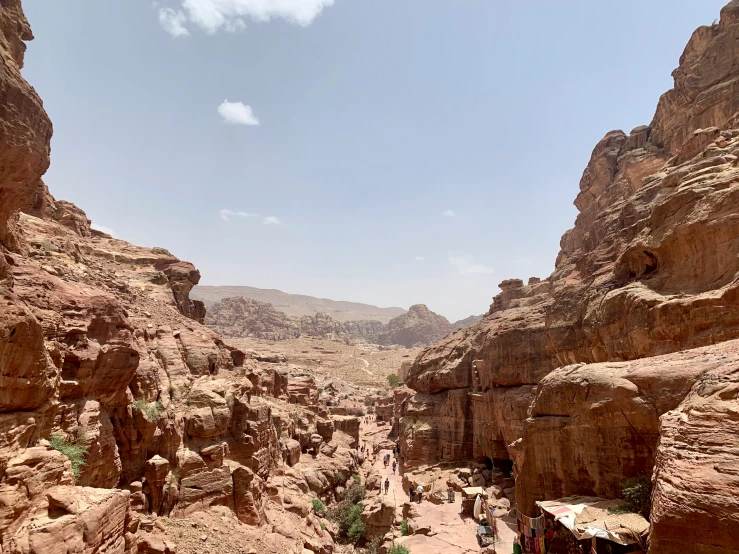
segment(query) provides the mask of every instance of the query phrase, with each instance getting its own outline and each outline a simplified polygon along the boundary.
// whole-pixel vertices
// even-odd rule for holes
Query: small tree
[[[399,386],[401,381],[398,375],[394,373],[391,374],[387,376],[388,383],[391,388],[395,388]]]
[[[389,550],[389,554],[410,554],[410,551],[405,547],[401,545],[395,545]]]
[[[651,480],[646,474],[640,474],[635,477],[625,480],[623,486],[623,493],[624,502],[623,507],[631,512],[639,513],[648,520],[650,515],[651,507]]]
[[[325,506],[323,502],[319,499],[315,497],[312,501],[312,505],[314,512],[318,515],[322,517],[325,516]]]

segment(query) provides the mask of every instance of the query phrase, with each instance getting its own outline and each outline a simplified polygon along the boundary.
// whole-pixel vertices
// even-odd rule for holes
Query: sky
[[[673,85],[671,75],[693,30],[716,19],[725,0],[622,0],[618,3],[577,0],[512,2],[496,0],[168,0],[66,1],[24,0],[24,7],[36,38],[29,45],[23,75],[39,92],[54,124],[50,170],[44,178],[54,196],[78,204],[98,228],[135,244],[162,247],[197,266],[206,285],[246,285],[334,299],[404,307],[423,302],[452,321],[487,311],[499,283],[508,278],[546,277],[553,271],[561,235],[574,224],[579,181],[595,144],[611,129],[629,130],[651,121],[659,96]]]

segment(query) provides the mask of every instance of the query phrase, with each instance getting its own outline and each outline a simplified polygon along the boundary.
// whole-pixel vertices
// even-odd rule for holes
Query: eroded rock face
[[[739,2],[733,0],[722,11],[720,24],[696,30],[675,73],[675,89],[662,96],[652,125],[608,133],[594,150],[580,184],[575,227],[563,235],[554,273],[546,280],[507,280],[482,322],[452,334],[422,353],[411,366],[406,383],[416,394],[399,403],[401,444],[410,466],[426,464],[435,459],[512,460],[519,508],[532,514],[535,500],[582,494],[619,498],[625,478],[653,473],[652,552],[677,551],[687,531],[698,549],[738,552],[730,531],[739,518],[736,441],[727,432],[736,425],[739,408],[735,382],[739,271],[739,233],[735,195],[739,189],[739,96],[736,91],[739,26]]]
[[[424,304],[418,304],[410,307],[408,312],[391,320],[387,325],[384,331],[379,334],[377,340],[378,344],[387,345],[397,344],[407,347],[412,347],[418,345],[429,345],[444,337],[452,331],[452,327],[447,319],[431,311]]]

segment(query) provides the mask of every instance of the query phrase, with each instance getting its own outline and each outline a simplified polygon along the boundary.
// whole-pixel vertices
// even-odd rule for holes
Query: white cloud
[[[160,8],[158,12],[158,17],[160,25],[167,33],[174,37],[185,37],[191,35],[184,25],[186,21],[186,16],[184,12],[175,10],[171,8]]]
[[[247,19],[257,22],[266,22],[274,18],[280,18],[301,26],[309,26],[324,8],[332,6],[335,0],[179,0],[182,9],[162,8],[159,12],[160,23],[165,30],[174,36],[185,36],[189,33],[184,26],[185,19],[191,23],[198,26],[211,35],[221,29],[232,32],[245,28]]]
[[[422,256],[417,256],[413,259],[415,259],[415,261],[424,261],[424,257]]]
[[[473,259],[465,256],[449,256],[449,263],[453,266],[457,268],[460,274],[490,274],[494,272],[493,268],[475,262]]]
[[[112,229],[108,227],[94,223],[92,223],[91,226],[92,229],[105,233],[113,237],[117,237],[117,233]]]
[[[225,123],[232,124],[247,125],[254,126],[259,125],[259,121],[254,115],[251,107],[240,102],[229,102],[228,100],[224,100],[219,106],[217,111],[224,121]]]
[[[445,217],[453,217],[456,215],[454,211],[450,209],[447,209],[441,214]]]
[[[281,221],[275,216],[269,216],[264,218],[264,224],[271,225],[276,225],[281,223]]]
[[[243,218],[254,217],[259,214],[249,212],[241,211],[235,211],[228,209],[221,209],[219,212],[219,217],[224,221],[229,222],[233,216],[237,216]]]

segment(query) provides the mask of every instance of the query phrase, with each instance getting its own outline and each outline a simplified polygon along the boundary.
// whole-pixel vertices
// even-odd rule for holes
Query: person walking
[[[412,504],[414,501],[415,489],[414,491],[413,485],[410,485],[409,490],[409,499]]]
[[[385,483],[385,494],[387,494],[389,490],[390,483],[389,478],[386,478]]]
[[[396,461],[394,460],[392,464],[392,473],[395,474],[397,465]]]
[[[419,484],[416,490],[416,493],[418,498],[417,500],[418,504],[421,504],[422,500],[422,496],[424,491],[423,486]]]

